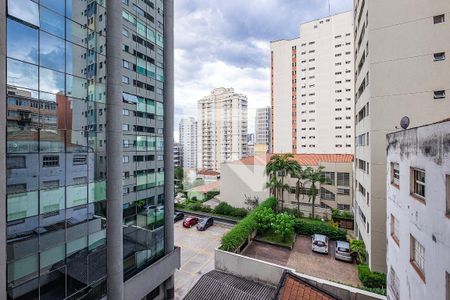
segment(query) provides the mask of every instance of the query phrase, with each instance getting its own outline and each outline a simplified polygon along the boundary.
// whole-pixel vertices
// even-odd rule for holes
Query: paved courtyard
[[[284,248],[270,245],[255,241],[249,246],[243,254],[247,256],[281,265],[287,266],[294,269],[298,272],[324,279],[356,286],[360,286],[360,282],[358,278],[356,264],[339,261],[334,259],[335,244],[332,240],[330,243],[329,255],[319,254],[311,251],[311,238],[303,236],[298,236],[292,251]]]
[[[220,245],[220,240],[223,235],[231,229],[231,225],[216,222],[213,226],[204,231],[198,231],[195,226],[189,229],[183,228],[182,221],[175,223],[175,245],[181,247],[181,269],[176,271],[175,276],[175,299],[181,300],[194,285],[202,275],[214,269],[214,249]]]

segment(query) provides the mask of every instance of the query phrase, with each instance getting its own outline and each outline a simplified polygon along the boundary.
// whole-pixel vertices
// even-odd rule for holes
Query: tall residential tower
[[[266,147],[268,152],[271,148],[271,107],[264,107],[256,109],[255,124],[255,148]]]
[[[247,111],[248,110],[247,97],[241,94],[236,94],[232,88],[218,88],[213,90],[211,94],[198,101],[198,168],[219,171],[221,162],[237,160],[247,154],[247,132],[248,128]]]
[[[182,167],[185,168],[197,169],[198,134],[197,130],[197,121],[192,116],[188,118],[184,118],[180,120],[179,127],[179,141],[183,148],[183,163]]]
[[[58,1],[0,0],[0,92],[3,100],[0,106],[1,145],[0,150],[0,244],[3,248],[0,252],[0,299],[100,299],[106,296],[110,299],[173,299],[173,273],[179,265],[180,253],[173,242],[173,0],[124,1],[116,0]]]
[[[292,40],[279,40],[271,43],[271,67],[272,153],[310,153],[353,154],[354,137],[353,132],[354,118],[353,114],[354,85],[353,67],[354,69],[352,11],[324,18],[300,25],[300,37]]]

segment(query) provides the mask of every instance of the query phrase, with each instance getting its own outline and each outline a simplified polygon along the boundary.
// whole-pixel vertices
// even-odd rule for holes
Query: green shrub
[[[351,240],[350,243],[350,249],[352,256],[354,256],[356,259],[358,264],[359,263],[364,264],[366,261],[366,250],[365,245],[363,240]]]
[[[334,227],[327,223],[319,220],[305,219],[296,219],[294,223],[294,230],[297,234],[301,235],[305,235],[322,234],[328,236],[329,239],[334,240],[346,240],[346,230]]]
[[[236,217],[242,218],[246,216],[247,214],[247,210],[243,208],[236,208],[232,206],[225,202],[220,202],[219,204],[214,210],[215,213],[218,214]]]
[[[221,248],[222,250],[234,252],[241,246],[252,232],[257,229],[257,225],[256,214],[260,209],[267,208],[274,209],[277,203],[275,198],[271,197],[263,202],[249,214],[236,225],[226,234],[222,237],[221,242],[222,243]]]
[[[292,215],[298,218],[300,218],[304,216],[304,213],[300,211],[299,211],[296,209],[289,208],[285,208],[284,207],[283,212],[289,213],[287,214]]]
[[[358,276],[360,280],[364,287],[369,288],[382,289],[386,287],[386,275],[382,273],[374,272],[371,271],[369,267],[365,264],[362,264],[358,265]]]
[[[280,213],[282,214],[277,214],[273,223],[272,224],[272,229],[285,243],[294,233],[294,228],[295,218],[292,216],[286,213]]]
[[[264,233],[265,233],[272,229],[272,224],[274,223],[275,219],[275,215],[272,209],[264,207],[253,213],[255,214],[254,215],[257,223],[257,228],[259,232]]]
[[[332,210],[332,215],[333,219],[337,218],[340,219],[349,220],[353,220],[354,218],[353,213],[349,211],[346,211],[335,209]]]

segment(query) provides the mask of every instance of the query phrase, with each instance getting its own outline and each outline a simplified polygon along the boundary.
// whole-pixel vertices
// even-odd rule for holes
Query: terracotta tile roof
[[[323,162],[336,163],[353,163],[354,156],[350,154],[294,154],[293,159],[297,161],[299,164],[309,166],[316,166]],[[246,157],[240,160],[231,163],[238,163],[246,165],[265,165],[270,159],[273,154],[265,154],[267,155],[254,156],[250,157]]]
[[[311,285],[305,281],[300,278],[289,272],[285,272],[282,277],[279,284],[276,295],[275,300],[339,300],[339,299],[318,288]]]
[[[212,170],[202,169],[196,174],[200,175],[215,176],[219,176],[220,174],[221,173]]]
[[[244,300],[270,300],[274,299],[275,292],[275,288],[264,284],[245,279],[229,274],[214,270],[203,275],[185,297],[184,300]]]
[[[220,181],[214,181],[214,182],[199,186],[186,190],[189,192],[195,192],[206,193],[210,191],[219,190],[220,186]]]

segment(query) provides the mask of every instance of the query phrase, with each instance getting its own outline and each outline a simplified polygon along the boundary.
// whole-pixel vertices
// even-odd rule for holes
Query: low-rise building
[[[387,204],[387,239],[388,299],[450,299],[450,156],[450,118],[447,121],[405,130],[387,135],[387,174],[386,178]]]
[[[315,213],[320,217],[330,218],[331,209],[337,209],[349,211],[352,209],[352,171],[353,155],[345,154],[297,154],[292,157],[303,167],[308,167],[317,168],[323,165],[325,176],[329,179],[329,183],[318,186],[319,192],[316,198],[316,206]],[[265,168],[272,155],[260,155],[222,164],[221,169],[221,200],[227,202],[231,205],[237,207],[246,207],[246,199],[257,197],[260,200],[266,199],[269,195],[269,191],[266,187],[268,179],[265,173]],[[298,209],[306,216],[310,215],[312,206],[307,194],[308,192],[308,183],[306,183],[304,191],[297,203],[295,190],[297,179],[286,176],[285,181],[290,187],[289,191],[284,192],[284,206],[287,208]]]

